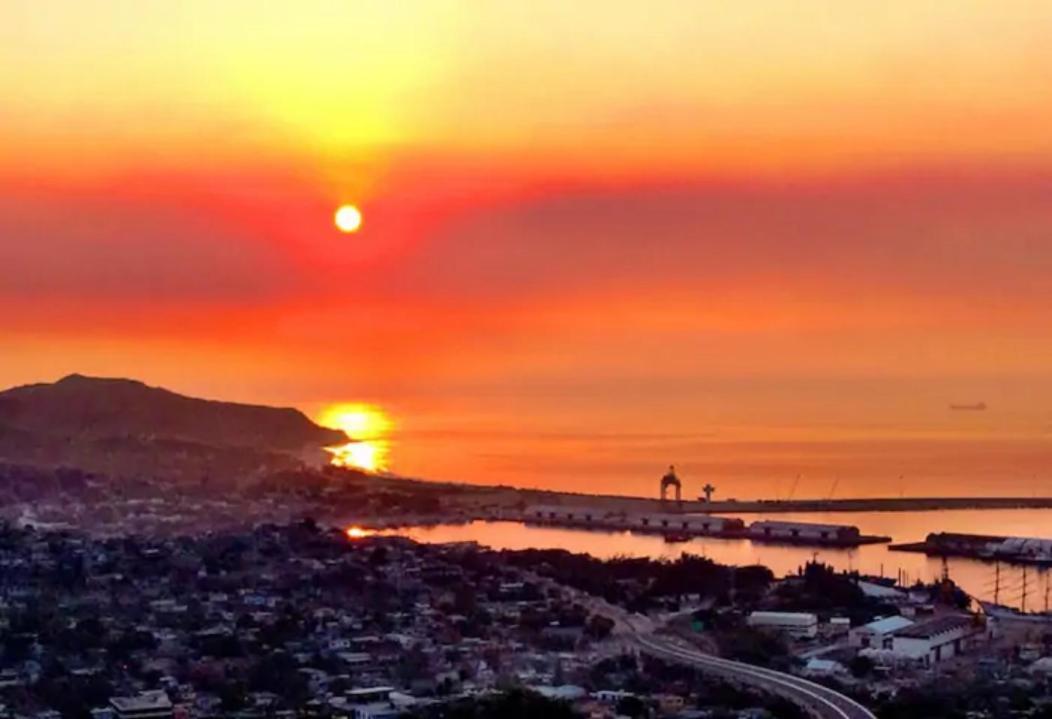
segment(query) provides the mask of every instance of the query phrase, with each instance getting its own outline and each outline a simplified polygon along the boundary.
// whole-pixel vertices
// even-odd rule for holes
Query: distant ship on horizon
[[[948,408],[953,411],[984,411],[988,409],[988,405],[984,402],[980,401],[981,402],[966,404],[957,404],[951,403]]]

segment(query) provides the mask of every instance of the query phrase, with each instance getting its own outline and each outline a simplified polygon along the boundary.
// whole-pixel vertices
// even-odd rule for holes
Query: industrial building
[[[582,506],[538,505],[527,509],[524,514],[526,521],[543,524],[589,528],[697,535],[740,535],[746,528],[741,519],[703,514],[663,513],[635,513],[613,512],[596,507]]]
[[[854,543],[860,540],[861,536],[860,530],[856,526],[827,524],[807,523],[772,520],[755,521],[748,529],[748,536],[752,539],[772,541],[819,543]]]
[[[950,658],[962,652],[967,646],[968,640],[982,634],[983,628],[974,617],[966,615],[945,615],[934,619],[898,630],[892,637],[892,652],[897,656],[909,659],[927,666]]]
[[[862,648],[892,649],[893,635],[897,632],[913,625],[914,621],[902,616],[894,615],[879,619],[864,625],[851,629],[849,633],[849,642],[851,646]]]
[[[816,615],[811,613],[778,612],[770,611],[753,611],[747,619],[748,626],[756,629],[781,633],[796,638],[813,638],[817,636],[818,630],[818,619]]]

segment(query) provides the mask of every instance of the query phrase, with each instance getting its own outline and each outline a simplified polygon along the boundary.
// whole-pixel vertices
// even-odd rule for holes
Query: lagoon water
[[[942,575],[944,560],[920,554],[892,551],[885,545],[870,545],[852,549],[817,548],[756,543],[746,540],[695,538],[685,543],[666,543],[660,536],[622,532],[598,532],[528,525],[518,522],[496,522],[476,521],[469,524],[408,527],[388,532],[431,543],[473,541],[496,549],[560,548],[604,558],[625,555],[672,559],[684,553],[703,555],[721,563],[736,565],[764,564],[780,576],[792,573],[812,557],[843,570],[857,570],[866,574],[902,578],[905,582],[931,581]],[[857,525],[863,533],[891,536],[895,542],[917,541],[934,531],[1052,537],[1052,510],[950,510],[931,512],[807,513],[767,515],[736,515],[749,522],[764,518]],[[993,600],[995,585],[995,563],[951,557],[945,561],[951,578],[976,598]],[[1049,571],[1031,567],[1026,570],[1027,610],[1043,610],[1051,599]],[[1023,568],[1000,565],[1000,603],[1018,607],[1022,605]]]

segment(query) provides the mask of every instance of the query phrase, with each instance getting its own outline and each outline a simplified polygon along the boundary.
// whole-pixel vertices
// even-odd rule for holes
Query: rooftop
[[[897,615],[893,615],[876,620],[864,625],[865,628],[880,634],[888,634],[892,632],[897,632],[913,625],[913,621],[905,617]]]
[[[123,712],[137,712],[151,710],[168,709],[172,708],[172,704],[166,692],[161,690],[145,691],[135,696],[129,697],[113,697],[110,702],[116,710]]]
[[[922,623],[913,625],[896,632],[896,636],[910,638],[928,639],[964,627],[973,625],[973,620],[970,616],[962,615],[946,615]]]

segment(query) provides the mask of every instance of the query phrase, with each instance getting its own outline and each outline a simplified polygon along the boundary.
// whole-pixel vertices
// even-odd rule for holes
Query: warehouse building
[[[892,637],[892,650],[895,655],[915,661],[928,666],[955,656],[967,648],[969,641],[981,634],[984,627],[973,617],[966,615],[945,615],[934,619],[898,630]]]
[[[851,629],[849,633],[849,642],[851,646],[862,648],[892,649],[893,635],[897,632],[913,625],[913,621],[903,616],[895,615],[882,618],[861,626]]]

